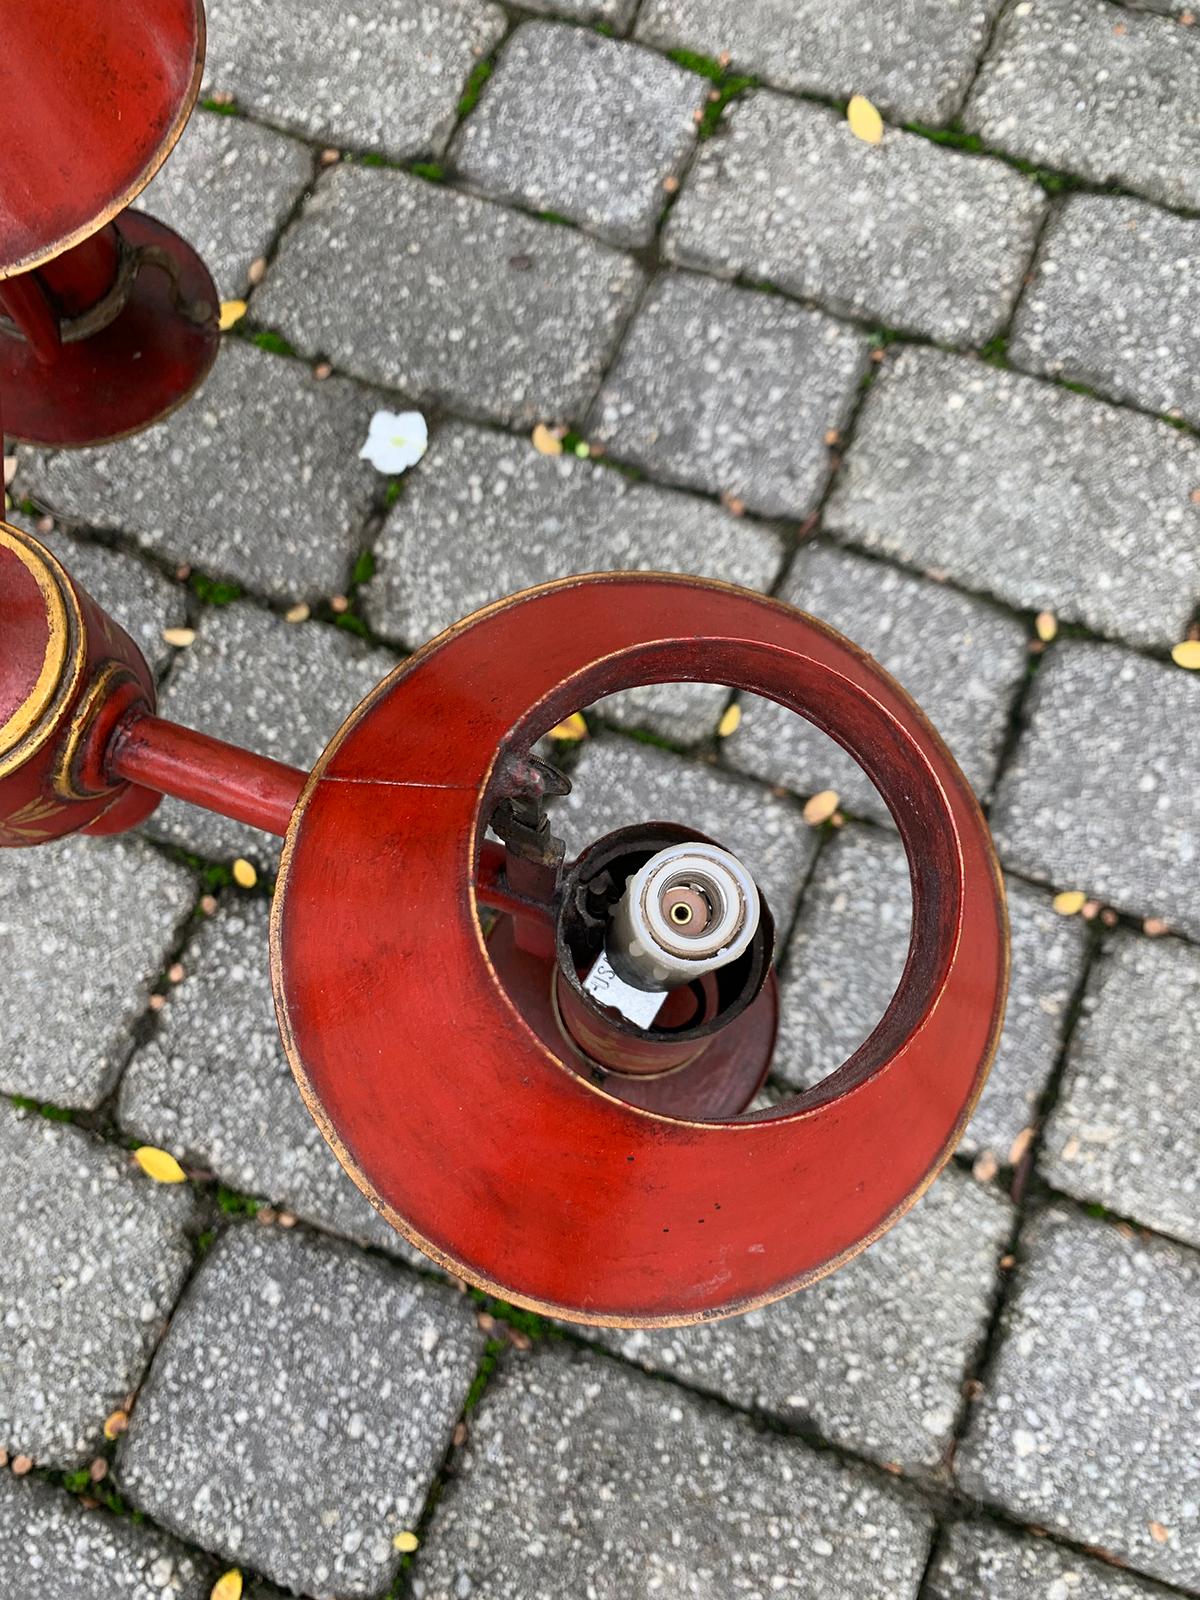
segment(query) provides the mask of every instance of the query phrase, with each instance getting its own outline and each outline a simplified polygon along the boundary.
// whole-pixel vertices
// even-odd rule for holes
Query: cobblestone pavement
[[[392,1596],[412,1600],[847,1600],[1128,1600],[1200,1591],[1200,908],[1200,684],[1170,653],[1200,622],[1200,23],[1183,0],[647,0],[383,0],[352,10],[291,0],[212,0],[204,104],[144,201],[204,249],[224,297],[248,301],[201,396],[151,433],[102,450],[20,454],[11,513],[38,528],[150,653],[167,714],[307,764],[359,696],[404,653],[480,603],[552,575],[624,565],[709,573],[815,610],[879,657],[930,710],[988,808],[1009,883],[1014,949],[1010,1020],[990,1084],[953,1165],[908,1219],[849,1267],[800,1296],[742,1319],[672,1333],[561,1330],[461,1291],[396,1239],[342,1173],[300,1105],[275,1035],[265,961],[275,840],[169,803],[134,837],[9,854],[0,864],[0,1150],[2,1154],[0,1591],[59,1600],[200,1600],[234,1566],[254,1598]],[[774,1090],[810,1086],[842,1062],[884,1009],[904,963],[911,909],[902,849],[876,793],[829,741],[770,705],[707,686],[659,686],[589,708],[590,739],[561,752],[577,788],[559,816],[573,846],[618,823],[672,814],[745,851],[780,923],[784,1016]],[[357,452],[379,407],[424,409],[431,448],[403,479],[382,478]],[[187,1187],[156,1187],[127,1154],[140,1141],[168,1148],[196,1175]],[[883,144],[856,141],[841,114],[855,92],[883,111]],[[803,801],[832,787],[842,811],[810,828]],[[557,457],[532,447],[536,423],[566,434]],[[231,882],[236,856],[258,866],[256,889]]]

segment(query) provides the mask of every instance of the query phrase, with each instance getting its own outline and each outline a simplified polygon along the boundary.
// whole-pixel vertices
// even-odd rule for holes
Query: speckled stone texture
[[[1069,197],[1048,228],[1038,254],[1033,281],[1021,298],[1008,353],[1017,366],[1083,383],[1107,395],[1155,411],[1200,418],[1200,335],[1191,290],[1200,275],[1200,221],[1184,219],[1137,200],[1081,195]]]
[[[680,272],[660,277],[643,304],[588,419],[587,435],[619,460],[646,470],[656,479],[725,495],[764,515],[803,518],[815,508],[832,469],[828,435],[838,435],[847,421],[867,360],[868,340],[844,325],[775,296],[742,290]]]
[[[605,1344],[631,1361],[746,1408],[774,1416],[872,1458],[918,1472],[936,1469],[952,1439],[964,1378],[982,1346],[992,1301],[997,1261],[1006,1247],[1012,1224],[1009,1206],[998,1196],[951,1167],[915,1209],[856,1260],[800,1294],[738,1318],[682,1329],[614,1330],[600,1335]]]
[[[1169,19],[1138,15],[1104,0],[1026,0],[1007,11],[963,114],[964,124],[987,144],[1036,163],[1062,169],[1099,184],[1116,183],[1168,205],[1200,207],[1200,36]]]
[[[398,388],[415,401],[440,404],[463,413],[517,424],[574,416],[586,409],[644,279],[634,260],[576,231],[528,217],[405,174],[343,164],[323,179],[299,222],[289,232],[254,304],[254,313],[307,353],[321,353],[361,376]]]
[[[123,1492],[167,1529],[318,1600],[376,1595],[387,1586],[400,1562],[392,1537],[414,1527],[481,1356],[483,1340],[465,1303],[451,1291],[333,1243],[246,1225],[228,1232],[214,1246],[175,1317],[118,1454],[117,1475]]]
[[[671,260],[726,276],[768,280],[784,291],[816,299],[823,308],[960,345],[980,345],[996,334],[1008,317],[1033,249],[1046,198],[1036,183],[998,162],[965,155],[894,129],[875,147],[858,140],[838,113],[761,90],[732,107],[727,130],[704,145],[665,232],[664,246]]]
[[[58,558],[72,578],[131,636],[146,658],[156,678],[176,653],[163,637],[163,631],[188,624],[188,592],[185,586],[169,579],[146,560],[89,539],[77,537],[60,528],[38,533],[32,518],[17,516],[18,524],[32,533]]]
[[[816,834],[803,823],[799,809],[756,785],[699,762],[683,760],[670,753],[627,738],[615,736],[588,742],[572,772],[573,794],[557,804],[552,814],[554,828],[567,842],[568,860],[604,834],[621,827],[653,821],[670,821],[696,830],[736,853],[753,874],[773,914],[780,940],[787,931],[816,848]]]
[[[1200,951],[1174,939],[1154,941],[1119,932],[1091,977],[1084,1011],[1071,1042],[1066,1075],[1047,1134],[1041,1164],[1045,1177],[1057,1188],[1200,1246],[1200,1113],[1189,1070],[1200,1054]]]
[[[998,791],[991,822],[1003,859],[1011,866],[1060,887],[1084,889],[1128,912],[1159,916],[1193,937],[1200,937],[1200,913],[1192,887],[1200,850],[1200,797],[1183,752],[1195,749],[1200,738],[1200,684],[1182,672],[1107,645],[1067,642],[1054,648],[1025,702],[1028,725]]]
[[[0,1092],[19,1094],[69,1107],[96,1107],[110,1091],[131,1049],[131,1029],[140,1016],[199,891],[192,874],[135,840],[74,838],[26,850],[5,850],[0,865],[0,952],[3,1004],[0,1008]]]
[[[504,46],[498,67],[454,142],[449,158],[459,175],[481,193],[536,211],[548,211],[567,217],[616,245],[647,246],[668,200],[663,181],[678,177],[697,139],[696,117],[705,104],[710,81],[652,52],[578,28],[534,21],[520,26]]]
[[[624,29],[632,19],[637,9],[638,0],[523,0],[524,9],[539,12],[549,13],[583,22],[598,22],[617,28]]]
[[[227,338],[205,387],[166,422],[118,444],[72,451],[20,453],[21,489],[69,523],[121,529],[145,548],[172,562],[186,562],[210,576],[228,578],[281,599],[318,598],[343,589],[380,476],[357,455],[379,400],[361,387],[336,377],[318,383],[302,365],[259,350],[242,340]]]
[[[823,620],[872,654],[910,693],[941,734],[978,794],[988,795],[1007,732],[1011,709],[1027,669],[1027,636],[1020,622],[988,604],[858,555],[815,543],[802,549],[779,594],[781,598]],[[771,701],[743,695],[742,723],[723,746],[732,765],[805,795],[834,788],[849,811],[890,823],[890,813],[870,779],[851,757],[813,725]]]
[[[1141,1241],[1104,1222],[1056,1207],[1026,1229],[1014,1297],[1004,1317],[1002,1340],[970,1429],[955,1459],[964,1491],[1000,1505],[1019,1518],[1112,1553],[1147,1573],[1193,1589],[1200,1578],[1195,1525],[1200,1518],[1200,1373],[1194,1357],[1200,1333],[1200,1255],[1170,1243]],[[1168,1534],[1160,1543],[1154,1525]]]
[[[314,152],[304,144],[242,118],[211,113],[197,109],[166,163],[136,204],[181,233],[201,254],[223,299],[244,295],[252,262],[264,256],[315,172]]]
[[[664,47],[682,47],[716,57],[729,51],[738,69],[744,69],[781,88],[806,91],[841,99],[860,92],[899,119],[940,123],[953,117],[968,87],[1001,0],[868,0],[848,0],[833,8],[816,0],[646,0],[638,18],[637,37]]]
[[[42,1465],[73,1469],[102,1449],[104,1420],[138,1387],[193,1261],[185,1229],[195,1218],[191,1190],[155,1185],[135,1168],[124,1153],[107,1148],[78,1131],[0,1103],[0,1157],[5,1178],[0,1206],[5,1246],[0,1255],[0,1301],[4,1326],[0,1343],[0,1442],[12,1455],[26,1454]]]
[[[911,913],[908,868],[902,845],[894,835],[851,824],[825,847],[808,887],[784,968],[780,1032],[772,1071],[780,1081],[800,1090],[815,1084],[845,1062],[881,1017],[899,981],[907,952]],[[1012,960],[1008,1006],[999,1050],[975,1113],[959,1146],[969,1154],[987,1148],[1004,1162],[1020,1134],[1034,1123],[1037,1108],[1058,1056],[1064,1023],[1083,971],[1086,924],[1054,913],[1050,894],[1011,879],[1007,885]]]
[[[311,1221],[362,1242],[416,1259],[416,1252],[381,1218],[341,1167],[303,1103],[280,1042],[271,993],[268,941],[269,901],[229,892],[222,897],[218,912],[203,923],[183,954],[185,980],[171,989],[155,1035],[135,1055],[122,1079],[117,1117],[126,1134],[188,1157],[234,1188],[286,1206]]]
[[[782,567],[783,547],[770,531],[738,520],[716,506],[650,486],[632,484],[617,472],[568,456],[550,458],[539,455],[527,441],[453,423],[438,431],[425,460],[409,477],[377,544],[377,574],[364,591],[364,606],[375,629],[413,647],[479,607],[531,585],[580,572],[627,569],[693,572],[764,591]],[[611,720],[650,726],[661,735],[690,743],[713,731],[728,697],[727,690],[705,685],[676,685],[635,691],[604,705]]]
[[[789,1591],[828,1599],[915,1600],[930,1533],[928,1514],[877,1479],[790,1440],[756,1432],[748,1424],[687,1394],[565,1346],[548,1344],[496,1374],[471,1420],[471,1437],[437,1510],[414,1571],[413,1600],[453,1600],[473,1596],[520,1596],[522,1600],[561,1600],[564,1595],[620,1600],[651,1594],[697,1600],[728,1594],[758,1600]]]
[[[367,8],[313,7],[304,0],[209,0],[205,90],[233,94],[239,105],[266,120],[322,142],[379,150],[396,161],[441,152],[454,126],[458,103],[475,62],[494,48],[505,31],[505,17],[499,6],[468,0],[376,0]]]
[[[320,622],[290,623],[248,600],[206,611],[195,642],[182,652],[160,701],[161,715],[307,771],[354,707],[397,663],[391,653],[368,648],[352,634]],[[212,860],[228,860],[241,855],[273,869],[282,841],[258,829],[167,797],[145,826],[150,835]]]
[[[825,526],[838,537],[927,570],[940,569],[968,587],[984,590],[1019,608],[1045,609],[1134,643],[1169,646],[1181,637],[1200,589],[1200,507],[1190,497],[1200,480],[1200,444],[1169,425],[1019,375],[931,350],[910,349],[888,363],[865,401],[843,471],[827,508]]]
[[[135,1525],[131,1519],[83,1509],[77,1498],[34,1479],[14,1480],[6,1472],[0,1479],[0,1591],[14,1598],[41,1595],[47,1600],[209,1600],[213,1578],[205,1563],[158,1531]],[[247,1591],[247,1600],[269,1600],[264,1590]]]
[[[924,1591],[928,1600],[1038,1600],[1165,1600],[1168,1592],[1156,1584],[1040,1538],[1020,1537],[993,1523],[960,1523],[950,1529],[935,1561]]]

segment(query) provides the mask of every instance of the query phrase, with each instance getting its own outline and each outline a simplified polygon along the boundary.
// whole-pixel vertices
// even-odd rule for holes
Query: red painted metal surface
[[[0,189],[0,278],[26,271],[88,237],[125,208],[151,177],[178,137],[198,92],[204,52],[204,11],[200,0],[0,0],[0,141],[6,177]]]
[[[872,659],[815,620],[759,595],[680,577],[619,574],[561,582],[487,609],[414,655],[353,713],[310,776],[154,718],[152,681],[136,648],[29,535],[0,524],[0,844],[30,846],[75,830],[132,826],[168,791],[287,836],[272,917],[272,973],[284,1042],[307,1104],[347,1168],[395,1226],[450,1269],[514,1301],[582,1321],[667,1325],[733,1314],[803,1286],[863,1248],[912,1203],[948,1157],[974,1106],[999,1036],[1007,976],[1007,933],[1000,877],[985,824],[965,780],[918,709]],[[597,1077],[561,1026],[551,959],[516,943],[513,919],[549,932],[550,910],[514,894],[483,828],[513,786],[514,762],[571,710],[633,683],[710,678],[777,699],[825,729],[859,760],[889,802],[911,862],[914,932],[904,976],[883,1019],[851,1059],[822,1084],[770,1111],[734,1118],[769,1055],[776,1020],[773,983],[689,1065],[659,1078]],[[476,913],[481,898],[507,911],[488,944]]]
[[[29,846],[99,824],[120,801],[125,827],[144,819],[158,802],[160,795],[114,783],[104,771],[101,758],[114,719],[135,707],[153,707],[155,686],[142,656],[130,638],[74,584],[58,562],[38,542],[20,530],[0,522],[0,846]]]
[[[206,375],[220,347],[217,292],[202,260],[188,243],[156,219],[129,210],[114,224],[128,251],[141,253],[114,318],[77,341],[60,339],[60,318],[72,304],[85,311],[95,302],[81,299],[96,282],[97,250],[92,238],[37,273],[0,282],[0,304],[22,333],[0,330],[0,390],[3,427],[10,439],[53,447],[75,447],[122,438],[162,419],[189,397]],[[47,286],[52,275],[69,290],[62,302],[48,296]],[[78,255],[90,257],[85,269],[73,270]]]
[[[454,1271],[519,1303],[586,1322],[668,1324],[714,1318],[761,1304],[813,1280],[861,1249],[910,1205],[949,1157],[982,1087],[1000,1031],[1007,974],[1007,933],[1000,877],[985,824],[965,779],[915,704],[868,656],[816,621],[762,596],[685,578],[621,574],[558,583],[487,609],[414,655],[354,712],[316,767],[290,824],[272,916],[272,972],[284,1043],[309,1107],[351,1174],[397,1228]],[[853,1057],[821,1085],[770,1112],[717,1123],[673,1119],[625,1105],[570,1072],[519,1012],[497,975],[476,917],[475,873],[486,820],[494,806],[498,749],[524,750],[568,713],[620,687],[679,679],[713,680],[772,697],[815,722],[856,756],[887,798],[911,860],[914,934],[903,979],[883,1019]]]
[[[278,835],[285,834],[294,806],[309,776],[304,771],[242,749],[205,734],[142,712],[127,718],[116,731],[107,751],[107,767],[111,778],[153,789]]]

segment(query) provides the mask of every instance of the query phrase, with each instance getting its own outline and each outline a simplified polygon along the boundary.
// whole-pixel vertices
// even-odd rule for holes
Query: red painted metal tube
[[[280,836],[285,835],[293,810],[309,775],[302,770],[247,751],[197,731],[144,713],[131,716],[117,731],[110,745],[106,765],[112,781],[122,780],[181,799]]]

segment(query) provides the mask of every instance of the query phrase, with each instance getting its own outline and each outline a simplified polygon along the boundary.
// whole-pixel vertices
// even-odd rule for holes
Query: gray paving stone
[[[903,972],[910,926],[911,896],[904,849],[893,835],[851,825],[826,846],[810,881],[785,967],[779,1037],[773,1069],[775,1077],[799,1090],[814,1085],[846,1061],[882,1016]],[[1008,1008],[1000,1046],[983,1094],[959,1147],[969,1154],[987,1148],[1004,1162],[1017,1137],[1031,1124],[1058,1055],[1063,1024],[1083,968],[1086,928],[1081,921],[1054,913],[1049,894],[1012,879],[1007,883],[1012,959]]]
[[[283,1586],[325,1600],[372,1595],[386,1587],[400,1562],[392,1537],[414,1527],[482,1353],[483,1338],[466,1303],[451,1291],[335,1243],[275,1230],[245,1227],[231,1229],[216,1243],[176,1314],[117,1455],[121,1491],[168,1529],[232,1562],[245,1562]]]
[[[1127,911],[1162,917],[1180,930],[1200,938],[1200,912],[1191,889],[1200,852],[1200,797],[1181,752],[1196,748],[1200,733],[1200,686],[1183,672],[1105,645],[1065,643],[1054,650],[1035,683],[1026,706],[1029,725],[999,788],[990,820],[1002,857],[1009,865],[1060,887],[1083,888]]]
[[[21,517],[18,524],[30,530],[60,560],[73,579],[134,639],[157,677],[175,653],[162,636],[164,629],[187,625],[187,589],[169,579],[146,562],[124,552],[72,534],[58,527],[48,533],[37,533],[30,518]]]
[[[0,1009],[0,1092],[16,1093],[74,1108],[94,1108],[108,1094],[129,1052],[133,1024],[144,1012],[149,989],[155,984],[198,890],[192,875],[135,839],[104,840],[82,836],[33,848],[5,851],[0,864],[0,966],[5,1004]]]
[[[1027,1257],[1003,1321],[1003,1338],[971,1427],[956,1459],[962,1488],[1028,1521],[1112,1553],[1146,1573],[1190,1588],[1200,1576],[1195,1525],[1200,1518],[1200,1452],[1197,1425],[1200,1379],[1193,1353],[1200,1334],[1200,1255],[1172,1243],[1139,1241],[1104,1222],[1056,1207],[1022,1234]],[[1157,1523],[1169,1533],[1161,1544],[1152,1530]]]
[[[710,82],[650,51],[582,29],[532,21],[520,26],[504,47],[499,66],[455,140],[449,159],[469,185],[494,198],[565,216],[618,245],[649,245],[668,199],[663,182],[680,174],[697,138],[696,114],[704,107]]]
[[[1172,644],[1180,638],[1200,588],[1200,508],[1189,497],[1200,480],[1200,445],[1169,425],[1013,373],[932,350],[909,349],[889,364],[867,397],[824,521],[830,531],[856,544],[990,592],[1018,608],[1055,610],[1060,617],[1143,644]]]
[[[387,652],[369,649],[351,634],[317,622],[290,624],[246,600],[206,612],[195,643],[182,652],[160,701],[161,715],[307,771],[354,706],[396,665]],[[263,865],[274,865],[281,840],[260,830],[167,797],[146,826],[154,837],[217,861],[247,856]]]
[[[1011,708],[1026,673],[1028,654],[1025,627],[989,605],[863,557],[816,543],[802,550],[779,596],[823,620],[870,652],[906,688],[936,726],[978,794],[988,795],[1007,733]],[[877,790],[854,760],[811,724],[771,701],[744,696],[742,722],[724,746],[731,764],[803,794],[834,788],[850,811],[888,822],[891,816]]]
[[[117,1116],[125,1132],[211,1169],[230,1187],[279,1203],[318,1225],[415,1260],[422,1260],[382,1218],[345,1173],[302,1102],[280,1042],[271,992],[268,953],[269,902],[264,898],[225,895],[216,914],[204,922],[184,953],[185,981],[171,989],[155,1035],[136,1054],[122,1079]]]
[[[637,8],[638,0],[523,0],[524,9],[570,18],[583,22],[601,22],[623,29],[632,18]]]
[[[951,1529],[936,1560],[925,1588],[929,1600],[976,1600],[986,1595],[989,1600],[1164,1600],[1168,1592],[1159,1585],[1057,1545],[1044,1538],[1020,1537],[989,1523],[957,1524]]]
[[[304,0],[209,0],[208,50],[205,71],[206,90],[232,94],[241,107],[293,131],[320,141],[380,151],[396,161],[442,151],[455,124],[458,103],[475,62],[493,49],[505,32],[505,17],[499,6],[471,0],[382,0],[360,11],[310,6]]]
[[[323,179],[299,222],[290,230],[253,306],[255,315],[278,328],[298,349],[323,354],[358,375],[401,389],[413,400],[508,422],[572,418],[585,410],[644,279],[635,261],[574,230],[538,220],[407,175],[343,164]]]
[[[605,1330],[601,1341],[626,1358],[749,1409],[773,1415],[875,1459],[913,1470],[936,1469],[952,1439],[964,1378],[982,1345],[994,1292],[998,1260],[1006,1247],[1012,1223],[1007,1202],[951,1167],[911,1213],[857,1259],[804,1292],[736,1319],[671,1330]]]
[[[861,1600],[914,1600],[931,1531],[928,1513],[863,1472],[783,1438],[758,1433],[740,1419],[672,1388],[566,1346],[540,1345],[534,1355],[503,1366],[471,1419],[471,1437],[437,1510],[414,1571],[413,1600],[459,1600],[466,1596],[521,1596],[523,1600],[557,1600],[566,1595],[625,1600],[660,1594],[695,1600],[720,1593],[760,1600],[779,1592],[803,1593],[819,1600],[853,1594]]]
[[[192,1263],[192,1249],[183,1231],[196,1217],[191,1190],[157,1185],[130,1166],[129,1157],[74,1130],[0,1103],[0,1153],[4,1174],[2,1213],[5,1248],[0,1255],[0,1289],[4,1334],[0,1342],[0,1440],[12,1455],[28,1454],[39,1464],[73,1469],[102,1448],[104,1421],[140,1383]]]
[[[243,118],[212,113],[197,109],[165,165],[139,198],[137,205],[181,233],[202,255],[222,298],[234,298],[246,292],[251,262],[264,256],[315,171],[314,155],[309,147]]]
[[[1200,1246],[1200,1111],[1190,1087],[1187,1067],[1200,1053],[1200,951],[1174,939],[1154,941],[1120,932],[1092,973],[1084,1012],[1072,1036],[1066,1076],[1048,1131],[1041,1164],[1048,1181],[1058,1188]]]
[[[844,428],[867,360],[868,341],[853,329],[776,297],[674,272],[658,279],[641,309],[589,417],[587,435],[619,459],[646,469],[657,479],[733,496],[760,513],[802,519],[815,508],[832,469],[826,435]]]
[[[707,52],[712,58],[729,51],[737,67],[751,71],[778,87],[844,98],[859,92],[899,118],[938,123],[951,119],[968,87],[1001,0],[915,0],[852,0],[833,8],[816,0],[646,0],[638,19],[637,36],[652,44]]]
[[[1010,358],[1018,366],[1077,382],[1151,410],[1200,418],[1200,338],[1190,292],[1200,273],[1200,221],[1186,220],[1138,200],[1081,195],[1068,198],[1045,233],[1035,266],[1035,274],[1019,305],[1009,349]]]
[[[876,147],[855,138],[843,117],[829,110],[761,90],[734,106],[723,134],[704,145],[664,234],[664,248],[672,260],[719,274],[769,280],[784,291],[815,299],[825,308],[958,344],[978,346],[996,334],[1007,320],[1033,249],[1046,198],[1036,183],[998,162],[957,152],[895,129]]]
[[[959,1149],[971,1154],[986,1148],[1004,1162],[1018,1136],[1035,1121],[1037,1109],[1057,1060],[1069,1008],[1082,975],[1087,941],[1086,925],[1079,918],[1065,918],[1053,910],[1051,895],[1010,878],[1007,883],[1011,946],[1010,988],[1003,1035],[987,1084]]]
[[[994,148],[1104,184],[1117,183],[1165,204],[1200,207],[1200,36],[1170,20],[1134,14],[1105,0],[1027,0],[1007,11],[963,113],[963,123]]]
[[[41,1595],[48,1600],[208,1600],[213,1579],[201,1562],[158,1531],[135,1525],[130,1519],[84,1509],[77,1498],[34,1479],[19,1481],[6,1474],[0,1480],[0,1590],[11,1597]],[[247,1600],[268,1600],[264,1591],[247,1592]]]
[[[377,574],[363,594],[374,627],[414,647],[482,605],[534,584],[580,572],[627,569],[674,570],[718,578],[760,590],[768,588],[782,564],[783,548],[772,534],[701,501],[629,481],[617,472],[571,457],[541,457],[527,442],[455,423],[438,431],[425,460],[409,477],[377,544]],[[605,703],[605,715],[620,723],[649,726],[660,735],[690,743],[713,731],[729,694],[710,685],[673,685],[637,690]]]
[[[262,352],[245,341],[227,338],[204,389],[164,423],[116,445],[60,452],[24,451],[18,468],[23,491],[70,523],[121,529],[153,553],[283,599],[323,597],[342,590],[380,477],[357,456],[379,398],[340,377],[317,383],[301,364]]]
[[[772,911],[780,939],[790,925],[798,897],[816,849],[816,834],[803,823],[798,808],[747,781],[634,740],[612,736],[588,742],[572,772],[573,792],[554,811],[554,827],[567,842],[569,859],[601,836],[620,827],[661,820],[694,828],[737,854],[752,872]]]

